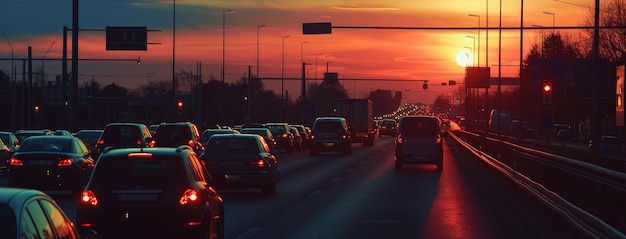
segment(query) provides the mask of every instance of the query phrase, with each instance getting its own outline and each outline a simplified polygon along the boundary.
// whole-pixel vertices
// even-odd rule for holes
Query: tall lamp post
[[[264,24],[262,25],[257,26],[257,46],[256,63],[256,75],[258,79],[259,77],[259,60],[260,36],[260,28],[267,26]]]
[[[472,55],[471,60],[472,66],[475,66],[476,64],[474,60],[474,59],[476,55],[476,40],[474,36],[466,36],[467,38],[471,38],[473,41],[472,50],[471,48]]]
[[[540,28],[541,30],[541,42],[540,40],[541,46],[540,46],[541,48],[541,55],[543,58],[543,49],[544,35],[543,26],[539,25],[532,25],[533,27]]]
[[[291,37],[288,35],[282,37],[281,56],[281,101],[282,101],[281,105],[285,102],[284,89],[284,41],[285,39]]]
[[[303,57],[303,48],[304,44],[309,43],[308,41],[305,41],[301,42],[301,59],[300,63],[304,62]]]
[[[477,51],[477,66],[480,66],[480,31],[481,33],[480,26],[480,15],[473,14],[469,14],[469,16],[473,17],[477,17],[478,19],[478,34],[477,39],[478,37],[477,44],[478,44]]]
[[[218,117],[218,123],[222,125],[222,113],[223,97],[222,88],[225,81],[225,19],[226,13],[233,12],[233,10],[227,10],[222,12],[223,14],[222,22],[223,24],[222,28],[223,32],[222,43],[222,66],[221,77],[221,81],[218,101],[219,99],[218,112],[219,110]]]
[[[555,32],[555,13],[550,12],[546,12],[544,11],[543,13],[548,15],[552,15],[553,21],[553,36]]]
[[[42,89],[45,85],[45,81],[44,66],[45,59],[47,55],[55,43],[55,41],[53,41],[47,50],[42,58],[42,66],[41,73],[42,77],[41,82],[42,86],[41,84]]]

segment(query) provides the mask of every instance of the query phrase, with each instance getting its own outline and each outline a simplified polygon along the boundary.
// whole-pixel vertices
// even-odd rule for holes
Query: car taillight
[[[315,135],[312,134],[308,137],[312,140],[314,140],[315,136]]]
[[[438,134],[437,133],[436,143],[438,144],[442,142],[442,137]]]
[[[348,137],[349,136],[345,133],[342,134],[342,139],[347,139]]]
[[[105,141],[103,140],[105,139],[101,139],[97,141],[98,146],[99,145],[103,145]]]
[[[192,147],[192,148],[195,147],[195,142],[193,140],[189,140],[188,143],[188,145]]]
[[[403,142],[401,133],[400,135],[399,133],[396,139],[396,142],[400,144],[404,143]]]
[[[259,167],[265,167],[265,160],[261,158],[259,159],[258,159],[252,162],[253,165]]]
[[[14,157],[13,157],[9,160],[9,164],[12,166],[24,166],[22,161]]]
[[[71,158],[65,158],[67,159],[62,159],[58,161],[57,166],[63,167],[66,166],[72,166],[73,164],[73,159]]]
[[[288,134],[286,133],[284,133],[280,136],[283,138],[287,138],[288,136]]]
[[[93,191],[89,190],[85,190],[82,194],[81,199],[81,203],[85,204],[86,205],[97,206],[98,204],[98,200]]]
[[[181,204],[179,205],[185,205],[193,203],[198,201],[199,199],[198,191],[197,193],[196,191],[191,189],[187,189],[183,194],[180,199],[179,203]]]
[[[143,146],[143,142],[141,140],[137,140],[136,144],[141,146],[142,144]]]

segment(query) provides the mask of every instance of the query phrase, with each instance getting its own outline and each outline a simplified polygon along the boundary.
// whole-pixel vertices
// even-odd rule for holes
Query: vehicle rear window
[[[288,132],[288,131],[284,125],[267,125],[266,127],[273,133],[278,133],[280,134]]]
[[[396,123],[392,121],[384,121],[383,120],[382,125],[387,126],[394,126]]]
[[[156,133],[154,134],[155,146],[159,147],[164,146],[174,147],[186,144],[192,137],[191,132],[188,126],[178,126],[162,125],[158,127]]]
[[[239,138],[226,137],[222,138],[213,138],[209,141],[205,150],[205,153],[209,152],[210,153],[259,153],[259,149],[258,142],[256,138]]]
[[[72,152],[72,141],[64,139],[60,140],[57,138],[40,138],[27,140],[20,146],[19,152],[39,152],[43,151],[66,152]]]
[[[414,118],[402,118],[402,125],[401,134],[412,137],[425,137],[432,136],[438,134],[438,120],[433,118],[421,118],[418,117]]]
[[[331,130],[342,129],[342,123],[339,121],[333,121],[327,120],[329,121],[319,121],[315,123],[314,128],[314,129],[319,130]]]
[[[137,145],[137,141],[142,139],[142,134],[139,128],[135,126],[125,125],[118,126],[108,126],[102,134],[101,139],[103,139],[106,145],[114,146]]]
[[[180,160],[177,158],[168,158],[164,156],[160,157],[156,156],[152,158],[129,158],[125,157],[119,158],[107,158],[99,160],[98,164],[92,175],[92,181],[96,184],[122,185],[131,183],[137,185],[167,185],[176,184],[184,180],[184,173]]]
[[[76,138],[77,137],[83,141],[90,142],[96,142],[100,137],[102,133],[103,132],[93,131],[94,132],[89,131],[85,131],[81,132],[80,131],[76,134]]]

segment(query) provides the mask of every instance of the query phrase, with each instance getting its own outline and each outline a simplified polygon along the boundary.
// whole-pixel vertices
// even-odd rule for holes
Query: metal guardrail
[[[508,178],[513,182],[536,198],[545,205],[561,216],[581,232],[585,237],[592,238],[626,238],[626,236],[600,219],[578,207],[547,188],[513,169],[496,159],[490,156],[461,139],[452,131],[448,134],[457,142],[478,158],[498,171]],[[569,162],[574,160],[570,160],[566,162],[589,168],[597,172],[619,177],[623,176],[606,169],[603,170],[596,166],[588,164],[586,165],[582,162]],[[566,158],[542,152],[546,157],[553,158],[565,161]],[[524,148],[502,141],[520,150]],[[529,150],[533,149],[524,149],[524,151]]]

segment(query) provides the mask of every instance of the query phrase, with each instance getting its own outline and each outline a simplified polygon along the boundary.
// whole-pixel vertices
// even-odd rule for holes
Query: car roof
[[[12,205],[13,206],[18,205],[26,201],[27,199],[35,196],[48,197],[46,194],[38,190],[31,189],[13,188],[4,187],[0,187],[0,203]]]
[[[217,135],[213,135],[211,138],[211,139],[216,138],[253,138],[258,138],[262,136],[255,134],[219,134]]]
[[[160,147],[138,148],[114,148],[107,151],[100,156],[105,158],[108,157],[125,157],[129,155],[127,154],[134,153],[149,153],[156,154],[164,156],[171,156],[176,157],[182,150],[187,149],[194,151],[190,147],[186,146],[181,146],[177,148],[169,147]]]

